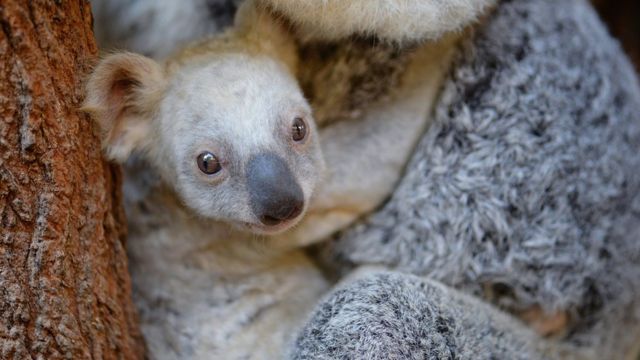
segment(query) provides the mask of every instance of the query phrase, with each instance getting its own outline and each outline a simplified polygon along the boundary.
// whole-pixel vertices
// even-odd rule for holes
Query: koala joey
[[[126,199],[130,234],[128,244],[135,299],[140,313],[141,323],[152,358],[175,359],[180,358],[281,359],[300,324],[330,285],[300,247],[321,240],[381,203],[390,192],[429,118],[429,113],[453,48],[451,40],[427,46],[417,55],[394,104],[374,107],[359,121],[340,122],[318,130],[309,107],[294,77],[298,61],[294,41],[280,22],[248,1],[239,10],[234,27],[225,33],[190,46],[161,63],[129,52],[110,55],[100,62],[88,82],[84,109],[92,115],[100,128],[108,158],[123,163],[135,157],[152,184],[140,198]],[[133,170],[128,167],[126,177],[131,177]]]
[[[128,209],[131,232],[129,247],[132,263],[132,274],[144,332],[153,358],[239,358],[254,353],[265,359],[277,358],[283,343],[294,326],[292,314],[304,312],[297,309],[310,303],[324,288],[324,281],[302,254],[269,254],[255,234],[278,233],[300,221],[324,169],[318,134],[309,107],[290,72],[285,54],[287,50],[274,33],[263,41],[267,31],[278,31],[274,26],[261,26],[249,32],[240,29],[188,48],[161,64],[140,55],[125,53],[108,56],[97,67],[88,82],[85,108],[97,121],[103,134],[108,158],[122,162],[134,155],[141,158],[159,183],[140,205],[148,211]],[[307,287],[303,293],[295,294],[294,287]],[[276,49],[280,52],[277,60],[269,54]]]

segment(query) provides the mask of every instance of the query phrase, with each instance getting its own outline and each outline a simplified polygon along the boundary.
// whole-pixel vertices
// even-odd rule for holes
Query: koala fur
[[[584,0],[507,0],[499,2],[480,32],[466,38],[436,106],[435,120],[388,205],[326,247],[330,269],[377,265],[395,270],[392,277],[372,275],[363,281],[347,282],[320,301],[297,338],[292,354],[293,358],[321,358],[331,355],[346,358],[398,358],[408,343],[443,350],[435,353],[418,353],[417,358],[592,358],[635,359],[639,349],[638,308],[638,221],[637,161],[639,92],[633,71]],[[408,62],[403,57],[419,39],[385,37],[384,26],[362,32],[357,22],[335,28],[323,27],[323,22],[304,19],[320,14],[297,10],[293,1],[288,13],[269,3],[294,29],[301,54],[312,54],[312,68],[341,69],[343,74],[329,81],[303,66],[298,69],[301,83],[318,115],[319,124],[348,126],[339,121],[343,117],[359,123],[369,106],[390,107],[401,98],[394,92],[403,86],[400,75]],[[533,305],[551,313],[566,310],[570,314],[567,332],[558,339],[543,339],[524,328],[514,314]],[[352,96],[363,73],[373,93]],[[366,71],[369,58],[384,72],[379,78]],[[363,39],[376,46],[370,52],[357,50]],[[380,307],[381,301],[390,303],[385,313],[365,312]],[[331,83],[338,85],[340,97],[332,100]],[[347,63],[360,65],[352,78]],[[447,314],[444,322],[424,314]],[[349,159],[352,152],[344,152],[338,161]],[[397,292],[403,294],[404,302],[395,301]],[[419,279],[405,273],[413,273],[427,278]],[[420,331],[421,325],[436,331]],[[542,351],[549,345],[554,351]]]
[[[300,58],[304,59],[304,66],[299,68],[298,77],[306,96],[310,100],[319,124],[358,118],[370,104],[379,104],[396,98],[392,92],[403,87],[401,80],[416,51],[427,41],[440,40],[446,33],[450,37],[452,32],[462,33],[471,24],[479,22],[495,4],[495,0],[430,1],[358,0],[354,1],[260,0],[261,4],[287,21],[298,42]]]
[[[121,162],[128,161],[125,192],[130,231],[129,248],[135,300],[139,309],[143,331],[153,358],[179,358],[270,359],[281,358],[316,302],[328,289],[328,282],[300,247],[323,239],[377,206],[389,195],[426,124],[454,48],[454,37],[424,47],[408,67],[395,105],[373,106],[356,122],[339,122],[318,130],[313,124],[310,110],[293,78],[297,64],[293,43],[277,20],[247,2],[239,11],[235,27],[216,37],[190,46],[160,64],[148,58],[130,53],[112,54],[100,63],[89,81],[85,109],[93,115],[103,131],[108,157]],[[306,215],[275,229],[265,229],[252,209],[250,163],[265,151],[282,157],[303,190]],[[282,122],[297,115],[307,118],[311,133],[302,150],[291,150],[273,137],[280,137]],[[194,161],[201,150],[213,150],[225,163],[224,175],[209,178],[199,173]]]
[[[428,359],[508,359],[531,360],[554,359],[580,359],[583,354],[573,348],[540,339],[534,332],[512,317],[484,302],[431,279],[367,266],[360,268],[338,284],[316,309],[297,339],[291,359],[302,360],[361,359],[381,360],[388,359],[419,360]]]
[[[416,42],[438,39],[446,33],[460,30],[474,21],[496,2],[495,0],[450,0],[445,2],[436,0],[410,1],[404,0],[353,0],[349,1],[335,0],[260,0],[260,2],[275,12],[281,14],[295,25],[300,37],[306,41],[334,41],[355,36],[374,36],[382,41],[395,43]]]
[[[166,57],[192,41],[220,31],[232,24],[238,6],[242,0],[161,0],[96,0],[91,2],[94,19],[94,31],[98,42],[102,48],[132,51],[158,59]]]
[[[130,230],[129,250],[136,303],[140,311],[141,324],[152,357],[160,359],[206,358],[241,359],[249,356],[265,359],[278,358],[301,318],[326,287],[324,279],[303,253],[272,253],[257,234],[281,231],[299,221],[301,212],[273,226],[263,221],[255,204],[268,206],[274,196],[282,196],[289,203],[290,194],[280,195],[277,181],[300,188],[305,209],[325,168],[311,112],[287,64],[269,55],[276,46],[279,54],[286,53],[286,46],[276,34],[278,24],[262,26],[264,19],[256,19],[259,25],[245,33],[243,28],[183,51],[161,64],[140,55],[124,53],[109,56],[99,64],[88,83],[85,110],[91,112],[103,131],[106,151],[110,158],[123,162],[135,154],[148,177],[156,178],[156,184],[140,199],[127,199]],[[196,160],[204,150],[214,153],[222,169],[211,175],[202,172]],[[291,122],[296,116],[305,119],[308,133],[303,143],[292,143],[289,137]],[[260,199],[251,194],[257,188],[276,189]],[[249,175],[261,178],[256,186]]]
[[[563,311],[569,316],[565,332],[551,342],[577,347],[587,353],[589,359],[637,359],[640,348],[640,112],[640,91],[637,76],[616,41],[612,39],[588,2],[580,0],[514,0],[501,2],[490,18],[463,42],[435,109],[435,119],[424,136],[391,199],[379,211],[326,245],[330,269],[375,265],[400,272],[423,276],[516,315],[528,308],[540,306],[548,315]],[[475,336],[475,330],[459,332],[449,349],[462,356],[459,346]],[[446,312],[453,296],[442,301],[434,299],[429,306]],[[332,320],[322,316],[303,333],[307,335]],[[488,341],[505,330],[498,326],[486,334]],[[335,329],[325,339],[340,339],[346,335]],[[307,346],[321,338],[300,338]],[[482,352],[474,358],[491,358],[492,352]],[[363,343],[374,341],[374,337],[359,340]],[[514,358],[509,353],[500,358]]]

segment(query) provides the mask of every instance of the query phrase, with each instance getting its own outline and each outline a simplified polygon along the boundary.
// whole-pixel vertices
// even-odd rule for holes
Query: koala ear
[[[235,30],[254,44],[258,44],[263,50],[271,56],[280,60],[289,67],[294,74],[298,63],[297,46],[295,38],[288,24],[284,22],[282,18],[272,13],[268,8],[254,0],[245,0],[239,8],[236,14],[235,21]]]
[[[97,123],[101,130],[103,145],[108,158],[121,162],[125,161],[133,150],[144,148],[148,142],[150,135],[153,113],[159,104],[165,84],[165,77],[160,66],[155,61],[143,56],[131,53],[119,53],[111,55],[100,61],[87,82],[86,89],[86,97],[82,110],[89,113]]]

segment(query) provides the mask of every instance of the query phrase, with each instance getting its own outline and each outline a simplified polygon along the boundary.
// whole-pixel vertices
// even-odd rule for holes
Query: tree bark
[[[92,30],[89,1],[75,0],[0,0],[0,355],[1,359],[131,359],[144,357],[144,348],[131,298],[131,291],[124,245],[125,220],[121,205],[120,170],[102,160],[98,134],[88,117],[78,111],[83,95],[82,82],[95,60],[97,50]]]

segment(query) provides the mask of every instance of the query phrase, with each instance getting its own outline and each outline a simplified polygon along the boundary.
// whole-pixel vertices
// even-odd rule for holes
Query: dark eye
[[[200,154],[197,159],[198,166],[200,170],[204,173],[209,175],[214,174],[218,172],[222,169],[221,165],[217,157],[212,153],[207,151]]]
[[[307,134],[307,126],[305,122],[302,118],[298,117],[296,117],[293,122],[292,125],[292,139],[297,142],[304,140]]]

